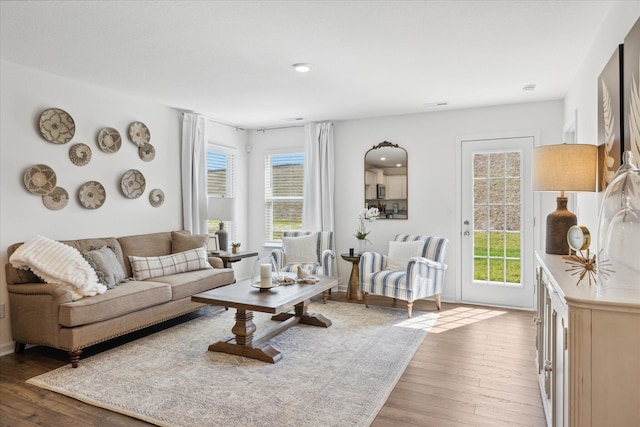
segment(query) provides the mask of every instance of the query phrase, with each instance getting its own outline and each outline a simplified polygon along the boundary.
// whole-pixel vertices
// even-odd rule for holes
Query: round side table
[[[348,252],[340,255],[344,260],[352,263],[352,268],[347,290],[346,299],[354,301],[361,301],[364,299],[363,294],[359,286],[359,263],[361,256],[360,254],[349,255]]]

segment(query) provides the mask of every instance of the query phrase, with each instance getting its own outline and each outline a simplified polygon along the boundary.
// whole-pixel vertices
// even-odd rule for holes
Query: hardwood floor
[[[415,355],[373,423],[372,427],[435,426],[545,426],[545,421],[535,371],[535,331],[531,312],[443,303],[438,320]],[[32,347],[19,355],[11,354],[0,358],[0,426],[146,426],[148,423],[90,405],[25,383],[30,378],[69,363],[66,352],[40,347]],[[198,314],[192,314],[151,329],[85,350],[84,357],[188,320]],[[413,306],[414,311],[437,312],[432,301],[416,301]],[[393,306],[392,299],[371,296],[370,305]],[[332,301],[345,301],[345,293],[332,293]],[[405,308],[404,302],[398,300],[397,308]]]

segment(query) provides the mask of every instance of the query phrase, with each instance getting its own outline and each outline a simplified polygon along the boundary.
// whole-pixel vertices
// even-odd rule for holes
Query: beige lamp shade
[[[234,219],[235,213],[235,198],[215,197],[208,197],[208,205],[207,218],[213,220],[226,221]]]
[[[559,191],[563,192],[596,191],[597,146],[588,144],[563,144],[537,147],[534,151],[533,166],[533,191]]]

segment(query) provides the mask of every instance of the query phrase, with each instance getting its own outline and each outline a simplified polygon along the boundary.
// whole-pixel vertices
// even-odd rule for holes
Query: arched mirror
[[[408,219],[407,164],[408,158],[406,150],[390,142],[385,141],[365,152],[365,207],[377,207],[380,211],[380,219]]]

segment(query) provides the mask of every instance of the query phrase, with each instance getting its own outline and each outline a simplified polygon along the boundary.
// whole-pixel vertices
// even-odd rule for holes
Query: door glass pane
[[[474,272],[473,276],[476,281],[510,284],[520,284],[521,274],[521,208],[522,204],[521,183],[521,152],[500,152],[492,153],[474,154],[473,163],[474,171],[473,194],[474,206]]]

